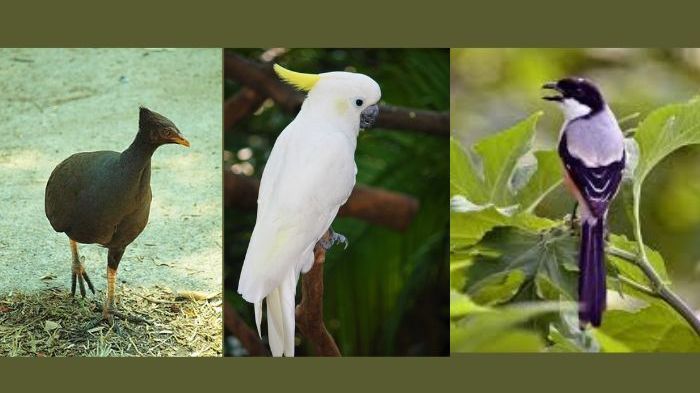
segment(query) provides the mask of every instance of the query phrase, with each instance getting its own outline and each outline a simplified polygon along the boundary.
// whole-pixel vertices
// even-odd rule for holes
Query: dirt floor
[[[37,355],[220,355],[221,308],[216,299],[221,290],[221,51],[213,49],[186,50],[182,49],[0,49],[0,338],[0,354]],[[138,108],[141,104],[170,118],[191,142],[190,149],[177,145],[162,146],[153,156],[151,185],[153,194],[149,223],[143,233],[127,248],[120,265],[117,288],[118,306],[154,319],[154,325],[126,324],[121,333],[136,341],[132,345],[112,340],[112,331],[81,329],[96,300],[101,303],[106,284],[106,250],[96,245],[80,245],[79,250],[98,293],[83,300],[70,300],[70,251],[66,235],[54,232],[44,214],[44,189],[50,173],[59,162],[76,152],[100,150],[123,150],[131,143],[138,129]],[[199,291],[212,299],[173,303],[178,292]],[[213,340],[201,340],[202,348],[176,346],[194,333],[209,337]],[[54,340],[51,350],[36,343],[41,339]],[[170,341],[163,341],[156,331],[169,331]],[[26,325],[22,331],[20,314],[26,316]],[[151,297],[163,302],[151,302],[144,299]]]

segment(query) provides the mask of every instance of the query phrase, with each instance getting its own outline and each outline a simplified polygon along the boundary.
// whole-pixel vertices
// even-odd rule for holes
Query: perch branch
[[[251,89],[255,90],[261,97],[269,97],[277,103],[285,111],[294,113],[298,111],[304,99],[304,95],[290,86],[279,80],[272,69],[272,64],[268,63],[264,64],[247,59],[237,54],[228,52],[225,56],[224,65],[224,78],[235,80]],[[374,127],[404,130],[412,130],[445,137],[449,135],[449,113],[415,109],[385,105],[380,105],[379,117]],[[225,130],[231,129],[225,126]]]
[[[661,278],[648,261],[646,255],[643,244],[639,245],[641,252],[637,255],[615,247],[609,247],[610,254],[614,255],[634,264],[639,267],[651,283],[651,291],[652,295],[663,300],[684,318],[698,335],[700,335],[700,322],[693,311],[681,298],[668,288]]]
[[[345,205],[342,206],[339,212],[340,216],[357,218],[374,224],[402,231],[408,228],[418,210],[419,203],[416,199],[406,195],[366,186],[355,186],[351,195]],[[259,181],[251,177],[235,174],[227,170],[224,175],[224,203],[226,208],[235,208],[247,210],[255,209],[258,195]]]
[[[230,306],[227,302],[224,302],[224,326],[235,336],[236,336],[251,356],[269,356],[268,351],[256,332],[247,325],[239,316],[234,307]]]
[[[310,271],[303,275],[302,282],[302,299],[295,312],[296,320],[296,325],[300,333],[309,340],[313,347],[316,355],[321,356],[341,356],[340,352],[333,338],[325,326],[323,318],[323,265],[325,261],[325,256],[326,250],[318,244],[314,247],[314,255],[315,259],[313,267]],[[328,241],[331,233],[327,232],[323,238]]]

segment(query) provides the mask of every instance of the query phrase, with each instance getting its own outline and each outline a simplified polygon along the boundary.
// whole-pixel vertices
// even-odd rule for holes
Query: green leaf
[[[650,302],[648,306],[636,311],[616,310],[610,310],[605,313],[602,325],[599,329],[605,335],[635,352],[695,352],[700,351],[700,339],[691,328],[676,312],[666,305],[660,302]]]
[[[481,140],[475,145],[474,149],[481,159],[483,182],[489,201],[498,206],[506,206],[512,204],[514,194],[510,188],[510,181],[518,162],[530,149],[534,135],[536,122],[542,113],[538,112],[507,130]]]
[[[476,211],[464,212],[452,212],[450,216],[450,237],[452,249],[460,249],[477,243],[483,236],[486,233],[496,226],[507,225],[509,218],[501,213],[493,205]]]
[[[470,314],[482,312],[486,312],[490,310],[489,308],[478,305],[472,301],[469,297],[456,291],[452,290],[450,292],[450,318],[458,318],[466,316],[468,314]]]
[[[619,274],[640,284],[648,287],[651,285],[645,274],[632,262],[614,255],[611,252],[607,252],[607,263],[612,264]],[[666,284],[670,284],[670,279],[667,272],[663,258],[657,251],[645,246],[646,255],[649,262],[657,273]],[[613,247],[633,255],[637,255],[637,246],[635,242],[629,240],[623,235],[618,235],[610,234],[608,242],[608,248]]]
[[[535,304],[523,304],[471,314],[464,318],[451,324],[450,329],[450,344],[452,352],[538,352],[543,350],[545,343],[539,334],[518,327],[523,323],[532,318],[546,314],[559,311],[567,306],[557,302],[539,302]]]
[[[592,332],[597,341],[600,345],[602,351],[609,353],[628,353],[632,351],[628,346],[621,342],[609,336],[603,332],[599,329],[593,329]]]
[[[469,157],[463,149],[459,142],[452,137],[450,140],[450,195],[462,195],[471,201],[478,203],[486,203],[487,199],[482,182]]]
[[[470,296],[478,303],[484,305],[492,305],[504,303],[514,297],[525,279],[525,273],[521,270],[511,270],[491,275],[472,286],[469,290]]]
[[[555,189],[562,181],[562,171],[560,158],[557,152],[553,151],[538,151],[534,153],[537,163],[537,169],[523,188],[518,191],[517,196],[517,202],[520,206],[520,210],[526,212],[532,212],[534,209],[546,195]]]
[[[477,243],[486,233],[496,227],[503,226],[513,226],[528,230],[537,231],[548,229],[559,224],[555,221],[539,217],[527,212],[518,214],[514,213],[518,207],[500,208],[490,204],[481,206],[473,204],[461,195],[457,195],[452,198],[451,205],[450,234],[452,251],[459,250]]]
[[[500,302],[505,298],[504,294],[514,291],[513,284],[518,282],[522,285],[534,285],[536,294],[541,298],[559,300],[562,296],[566,299],[576,299],[577,267],[576,269],[577,241],[566,231],[555,229],[541,233],[534,233],[513,227],[495,228],[488,233],[476,247],[479,251],[468,271],[467,284],[467,291],[478,303],[493,304]],[[524,279],[515,281],[519,276],[508,279],[503,279],[513,272],[519,272]],[[493,298],[486,298],[484,293],[492,294]],[[484,292],[484,287],[489,290]]]
[[[634,137],[639,149],[639,160],[636,166],[634,180],[635,188],[639,188],[649,173],[661,160],[674,151],[684,146],[694,144],[700,144],[700,100],[695,99],[686,103],[669,105],[656,110],[647,116],[640,124]]]

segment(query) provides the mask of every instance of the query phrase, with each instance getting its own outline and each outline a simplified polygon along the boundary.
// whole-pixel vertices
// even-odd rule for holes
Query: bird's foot
[[[333,245],[342,243],[344,245],[344,249],[347,249],[349,243],[347,239],[344,235],[335,232],[330,227],[328,236],[323,236],[319,242],[326,251],[330,249]]]
[[[117,319],[134,323],[138,323],[142,324],[153,325],[151,321],[141,316],[129,315],[116,310],[114,305],[103,308],[98,303],[98,307],[102,309],[102,317],[95,320],[90,324],[90,328],[93,328],[103,323],[112,328],[115,333],[121,334],[121,330],[120,325],[117,321]]]
[[[80,261],[75,260],[72,266],[71,290],[71,294],[74,298],[76,290],[76,283],[80,284],[79,285],[80,291],[81,296],[84,298],[86,294],[85,285],[86,283],[91,292],[95,295],[95,290],[93,285],[88,275],[85,270],[84,263],[83,265],[84,258],[81,257]]]

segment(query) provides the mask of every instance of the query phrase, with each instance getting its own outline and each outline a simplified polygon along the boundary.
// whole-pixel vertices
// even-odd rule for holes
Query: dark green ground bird
[[[47,183],[45,194],[45,213],[55,231],[64,233],[68,236],[72,253],[72,279],[71,292],[74,297],[78,282],[81,295],[85,297],[85,284],[95,293],[94,287],[79,257],[77,243],[98,244],[108,249],[107,294],[103,309],[103,318],[113,325],[115,312],[114,298],[117,269],[126,247],[136,239],[148,222],[152,194],[150,184],[151,158],[155,150],[162,145],[173,143],[189,147],[189,143],[169,119],[146,108],[140,107],[139,130],[132,144],[122,152],[107,151],[85,152],[74,154],[59,164],[53,171]]]

